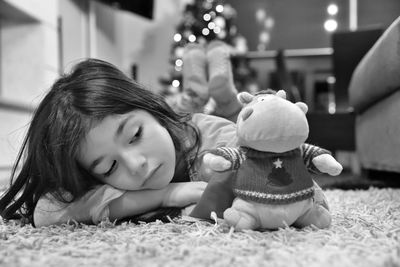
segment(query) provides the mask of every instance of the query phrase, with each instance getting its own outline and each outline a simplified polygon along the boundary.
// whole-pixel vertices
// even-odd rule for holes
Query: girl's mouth
[[[143,184],[142,187],[145,188],[150,184],[153,179],[154,176],[155,178],[155,173],[161,168],[162,164],[159,165],[150,172],[146,179],[145,179]]]

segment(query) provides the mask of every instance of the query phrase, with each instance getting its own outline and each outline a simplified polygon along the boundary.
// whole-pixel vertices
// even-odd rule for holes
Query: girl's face
[[[168,185],[172,179],[174,175],[176,157],[175,156],[175,148],[171,137],[168,131],[149,113],[143,110],[135,110],[125,114],[108,116],[88,132],[86,138],[82,141],[78,158],[80,164],[96,177],[105,183],[124,190],[156,189],[160,189]]]

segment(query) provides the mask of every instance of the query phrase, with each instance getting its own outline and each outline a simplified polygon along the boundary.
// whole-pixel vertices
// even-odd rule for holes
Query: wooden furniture
[[[306,142],[325,148],[332,151],[342,150],[351,151],[355,151],[355,114],[351,112],[345,113],[338,113],[332,114],[320,112],[312,112],[307,114],[310,129],[309,136]]]

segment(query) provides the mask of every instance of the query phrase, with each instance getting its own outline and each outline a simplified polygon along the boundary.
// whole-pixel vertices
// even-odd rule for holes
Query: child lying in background
[[[241,105],[236,98],[238,92],[234,83],[230,55],[231,48],[221,41],[212,41],[206,48],[199,44],[193,43],[188,44],[185,48],[183,58],[183,92],[172,98],[167,98],[168,103],[177,113],[207,113],[228,119],[235,122],[237,116],[241,109]],[[210,105],[212,107],[207,109]]]

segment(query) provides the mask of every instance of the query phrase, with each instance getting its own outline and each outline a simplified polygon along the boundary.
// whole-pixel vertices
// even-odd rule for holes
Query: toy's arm
[[[225,147],[221,147],[212,150],[204,156],[203,161],[205,165],[214,171],[221,171],[234,170],[238,169],[245,159],[245,155],[244,152],[237,148]]]
[[[310,172],[318,174],[323,173],[327,173],[333,176],[339,175],[343,168],[340,163],[336,161],[328,150],[315,146],[304,143],[301,147],[302,154],[304,162]]]

